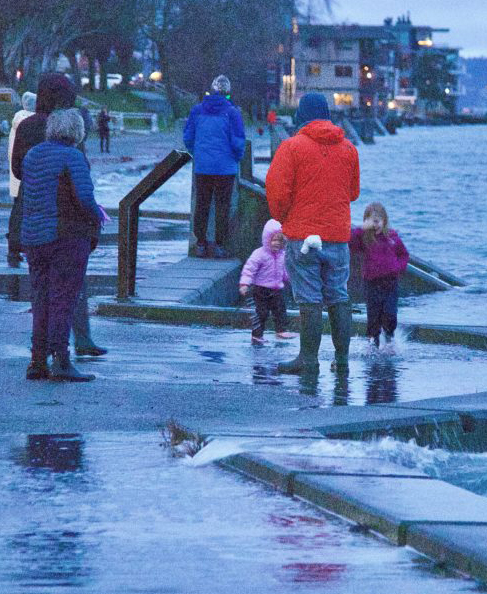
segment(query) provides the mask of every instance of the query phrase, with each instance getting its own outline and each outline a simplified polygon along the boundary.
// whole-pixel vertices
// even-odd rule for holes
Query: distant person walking
[[[374,346],[379,348],[381,331],[384,330],[386,343],[391,343],[397,326],[398,282],[398,277],[406,269],[409,258],[409,254],[397,232],[390,228],[386,209],[380,202],[368,204],[363,215],[363,225],[353,229],[350,244],[351,250],[363,256],[362,273],[365,281],[367,316],[367,335]]]
[[[228,232],[228,221],[233,187],[236,173],[245,148],[245,132],[242,117],[239,111],[230,100],[231,81],[225,76],[221,75],[213,80],[210,93],[203,100],[191,110],[183,134],[185,146],[194,156],[194,169],[196,180],[196,206],[194,216],[194,233],[196,237],[196,256],[204,258],[209,256],[207,233],[208,222],[211,203],[215,200],[215,243],[213,254],[215,258],[224,258],[228,255],[225,248]]]
[[[111,121],[111,117],[109,116],[107,106],[104,106],[98,115],[97,122],[100,141],[100,150],[103,154],[104,150],[108,153],[110,153],[109,147],[110,139],[110,133],[109,122]]]
[[[332,368],[345,373],[348,369],[348,356],[351,327],[351,308],[347,291],[347,283],[349,275],[350,203],[359,197],[359,162],[357,150],[344,136],[344,131],[331,123],[329,110],[324,94],[308,93],[301,98],[296,114],[297,134],[281,143],[271,163],[266,179],[266,191],[271,216],[282,223],[283,232],[288,240],[286,251],[286,267],[289,274],[295,300],[300,308],[300,353],[293,361],[278,364],[278,372],[296,374],[319,371],[318,355],[322,334],[322,313],[323,301],[327,305],[335,354]]]
[[[15,138],[19,124],[25,119],[33,115],[36,109],[36,94],[29,92],[25,92],[21,99],[23,108],[14,115],[9,135],[8,151],[9,169],[10,179],[9,183],[10,195],[13,201],[12,211],[16,212],[20,212],[19,205],[15,203],[19,200],[20,179],[15,176],[12,170],[12,155]],[[23,259],[20,252],[20,245],[18,242],[18,237],[13,230],[11,235],[10,230],[7,235],[8,243],[8,250],[7,259],[9,267],[17,268]],[[12,222],[15,223],[15,215]]]
[[[240,295],[246,296],[252,292],[257,319],[255,324],[252,324],[252,344],[261,344],[265,342],[264,337],[265,325],[270,312],[273,316],[276,333],[276,337],[282,339],[293,338],[297,335],[287,332],[287,315],[283,292],[285,284],[289,279],[284,263],[285,256],[284,252],[285,242],[281,225],[278,221],[271,219],[265,224],[262,234],[262,247],[255,249],[247,260],[242,270],[239,286]]]
[[[91,375],[82,374],[70,363],[69,338],[77,298],[83,283],[90,251],[96,246],[103,215],[94,198],[94,190],[87,161],[82,152],[75,148],[84,137],[84,122],[78,110],[73,108],[66,110],[56,110],[49,115],[46,125],[46,140],[28,151],[22,163],[23,209],[21,240],[27,255],[32,293],[33,332],[32,337],[32,360],[27,370],[26,377],[31,380],[46,379],[61,381],[84,382],[96,379]],[[48,370],[47,359],[50,352],[53,356],[52,368]]]

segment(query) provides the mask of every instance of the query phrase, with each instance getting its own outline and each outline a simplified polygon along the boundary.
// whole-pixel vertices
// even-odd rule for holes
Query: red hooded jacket
[[[360,191],[359,176],[359,162],[357,150],[344,136],[344,131],[327,120],[314,120],[300,129],[297,134],[281,143],[273,159],[266,177],[266,192],[271,216],[282,224],[283,233],[291,240],[303,240],[310,235],[319,235],[322,240],[332,242],[349,242],[351,229],[350,202],[357,199]]]

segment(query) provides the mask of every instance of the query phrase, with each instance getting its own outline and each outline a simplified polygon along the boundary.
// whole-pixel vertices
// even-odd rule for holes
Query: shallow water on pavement
[[[333,594],[348,594],[359,590],[365,594],[455,593],[476,591],[475,582],[436,571],[432,563],[409,549],[396,547],[374,537],[353,532],[345,521],[326,515],[312,507],[213,466],[196,467],[167,455],[157,434],[97,433],[51,436],[10,434],[0,437],[0,591],[10,594],[116,593],[139,594],[202,592],[216,594],[259,592],[268,594],[329,592]]]
[[[350,372],[347,378],[337,377],[328,370],[334,351],[330,336],[324,334],[320,353],[321,367],[319,377],[305,378],[277,374],[277,363],[295,357],[299,348],[299,338],[284,341],[276,339],[273,332],[266,333],[267,343],[263,346],[251,346],[249,331],[220,328],[174,326],[137,322],[137,334],[132,333],[129,343],[125,339],[127,328],[126,322],[108,319],[95,319],[94,334],[101,343],[109,348],[110,355],[103,360],[90,362],[92,369],[98,376],[124,380],[129,382],[160,381],[182,384],[203,383],[226,385],[274,385],[296,390],[302,397],[297,402],[295,411],[338,405],[360,405],[411,401],[427,398],[485,391],[487,387],[485,368],[485,353],[462,347],[424,344],[409,341],[398,333],[394,352],[382,345],[379,351],[371,350],[363,337],[352,338],[350,353]]]

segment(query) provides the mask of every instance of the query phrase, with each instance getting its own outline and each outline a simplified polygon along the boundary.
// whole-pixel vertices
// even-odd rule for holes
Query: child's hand
[[[244,296],[248,293],[249,289],[249,286],[247,285],[240,285],[239,289],[239,293],[243,296]]]
[[[374,222],[372,218],[368,218],[363,221],[363,223],[362,228],[366,231],[370,230],[374,228]]]

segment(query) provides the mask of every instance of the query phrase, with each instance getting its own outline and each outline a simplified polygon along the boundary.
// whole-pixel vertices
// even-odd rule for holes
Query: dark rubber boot
[[[348,371],[348,358],[351,330],[351,305],[349,301],[343,301],[328,307],[328,312],[332,341],[335,348],[335,358],[331,366],[332,371],[344,372]]]
[[[53,358],[53,362],[51,368],[50,379],[54,381],[83,382],[88,382],[94,380],[96,376],[89,374],[81,374],[72,364],[69,356],[69,352],[64,353],[54,353]]]
[[[93,357],[105,355],[108,351],[106,348],[99,347],[92,342],[91,344],[75,345],[75,352],[77,356],[91,356]]]
[[[32,359],[26,371],[26,380],[41,380],[50,378],[50,373],[49,368],[47,364],[47,355],[44,353],[38,353],[32,352]]]
[[[107,353],[107,349],[97,346],[93,341],[91,337],[89,318],[87,293],[86,292],[86,284],[84,283],[77,300],[74,312],[72,328],[74,337],[75,350],[76,356],[101,356]]]
[[[323,325],[321,304],[304,304],[300,306],[300,353],[294,360],[287,362],[278,364],[278,372],[286,374],[303,374],[318,373],[319,369],[318,353],[321,342]]]

